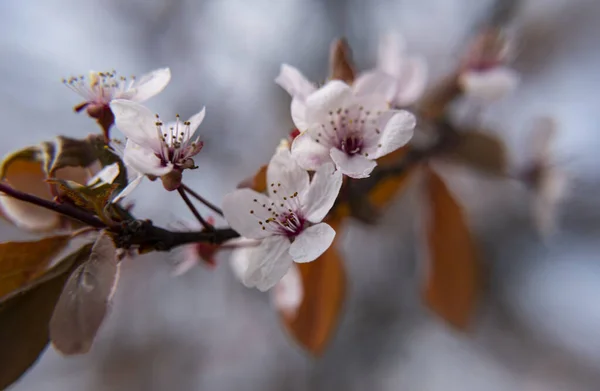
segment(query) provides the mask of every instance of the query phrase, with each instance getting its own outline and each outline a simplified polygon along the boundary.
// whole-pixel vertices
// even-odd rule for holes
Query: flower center
[[[196,154],[202,147],[202,142],[191,141],[191,123],[188,121],[182,121],[177,113],[175,123],[166,127],[157,114],[155,123],[157,130],[157,134],[161,144],[160,151],[155,151],[156,156],[159,157],[164,165],[170,162],[177,166],[185,164],[186,159]]]
[[[372,129],[373,132],[379,134],[379,130],[377,124],[381,111],[373,111],[366,109],[362,106],[354,106],[356,107],[344,108],[330,111],[327,120],[321,124],[321,129],[311,129],[310,135],[317,143],[321,143],[328,148],[337,148],[349,155],[362,154],[362,151],[365,146],[365,137],[368,129]]]
[[[68,79],[63,79],[63,83],[84,98],[87,102],[92,103],[107,104],[112,100],[131,88],[135,80],[134,75],[128,79],[122,76],[118,76],[115,70],[108,72],[91,72],[89,77],[82,76],[76,77],[71,77]]]
[[[359,153],[360,153],[363,143],[363,138],[358,135],[350,135],[341,140],[339,148],[340,149],[345,152],[349,155],[353,155]]]
[[[279,183],[270,183],[272,197],[270,199],[268,204],[261,204],[256,198],[254,201],[257,205],[257,209],[261,208],[266,211],[269,216],[265,219],[258,219],[258,223],[264,231],[268,231],[275,235],[282,235],[288,237],[291,241],[305,229],[308,223],[301,213],[302,208],[298,198],[298,192],[292,193]],[[249,214],[257,215],[257,210],[252,209]]]

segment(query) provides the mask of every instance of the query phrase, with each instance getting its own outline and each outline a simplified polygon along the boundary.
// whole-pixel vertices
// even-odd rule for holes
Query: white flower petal
[[[310,94],[316,90],[315,84],[306,79],[302,73],[298,69],[287,64],[282,64],[280,70],[279,74],[275,80],[275,82],[287,91],[292,97],[304,100]]]
[[[321,166],[315,173],[313,177],[308,191],[302,200],[304,217],[312,223],[317,223],[323,220],[323,219],[332,207],[339,193],[342,184],[343,178],[341,171],[335,170],[335,166],[330,162]]]
[[[167,174],[172,171],[173,167],[172,163],[168,163],[165,167],[162,163],[160,159],[156,156],[152,150],[143,147],[131,140],[128,140],[125,148],[123,162],[130,166],[135,170],[141,173],[150,175],[161,176]]]
[[[389,33],[380,38],[378,50],[378,68],[391,76],[398,77],[404,65],[404,55],[406,51],[406,43],[403,37],[396,33]]]
[[[276,195],[290,196],[297,192],[302,196],[307,190],[309,186],[309,176],[307,171],[298,165],[298,163],[293,159],[289,150],[280,150],[272,158],[267,169],[267,181],[268,191],[271,196]]]
[[[302,302],[304,295],[304,289],[302,283],[302,279],[297,265],[292,264],[288,271],[278,283],[274,287],[271,294],[271,298],[273,306],[285,315],[289,317],[295,316]]]
[[[364,149],[364,152],[369,153],[369,156],[375,159],[390,153],[407,144],[413,136],[416,123],[416,117],[410,112],[403,110],[398,110],[394,111],[390,110],[389,112],[382,114],[380,120],[391,117],[386,123],[382,124],[383,130],[377,144]]]
[[[371,70],[373,71],[366,72],[360,75],[353,83],[353,91],[356,96],[367,96],[375,94],[383,96],[386,100],[391,101],[395,98],[397,82],[395,78],[379,70]]]
[[[298,263],[303,263],[310,262],[316,259],[330,247],[336,234],[335,230],[332,227],[325,223],[320,223],[307,228],[299,235],[295,239],[289,249],[289,253],[294,261]]]
[[[112,203],[115,203],[121,200],[127,196],[140,184],[142,180],[145,176],[140,174],[137,174],[139,175],[132,180],[130,180],[127,186],[112,200]]]
[[[112,184],[115,179],[116,179],[120,172],[119,163],[113,163],[103,168],[95,175],[87,181],[87,185],[93,185],[99,182],[98,184]]]
[[[223,210],[224,216],[232,228],[245,237],[253,239],[260,239],[269,236],[271,233],[267,230],[263,230],[263,226],[258,222],[264,222],[265,219],[272,217],[271,213],[266,210],[271,203],[268,197],[253,190],[249,189],[239,189],[225,195],[223,202]]]
[[[332,148],[330,151],[331,158],[335,163],[337,167],[343,174],[356,179],[365,178],[370,176],[370,174],[377,165],[375,161],[360,155],[349,156],[344,152],[336,148]]]
[[[203,121],[205,117],[205,108],[204,106],[201,110],[201,111],[189,118],[188,122],[190,123],[190,137],[195,133],[197,129]]]
[[[255,287],[262,291],[266,291],[279,282],[288,271],[292,264],[292,259],[289,254],[290,244],[289,240],[285,237],[281,236],[272,236],[264,239],[256,249],[250,253],[250,257],[248,263],[248,268],[245,273],[242,281],[245,286],[250,287]]]
[[[338,80],[332,80],[316,91],[308,96],[306,100],[306,117],[309,124],[322,123],[326,120],[330,111],[335,111],[340,108],[343,108],[352,97],[352,88],[342,81]]]
[[[420,56],[413,56],[407,60],[402,71],[402,75],[399,81],[395,97],[393,101],[394,104],[399,107],[404,107],[414,104],[423,94],[427,86],[428,68],[425,58]]]
[[[306,115],[306,104],[304,100],[297,98],[293,98],[290,106],[292,119],[296,128],[301,131],[305,131],[310,125],[307,120]]]
[[[133,87],[132,95],[130,99],[137,102],[142,102],[160,93],[168,84],[171,78],[171,73],[169,68],[161,68],[144,75],[136,81]]]
[[[242,281],[248,268],[250,259],[252,255],[258,248],[261,242],[256,240],[242,237],[234,239],[225,242],[229,245],[239,246],[232,250],[230,257],[230,265],[235,277],[240,281]]]
[[[477,99],[489,101],[500,99],[512,91],[516,88],[520,80],[518,73],[511,69],[506,67],[497,67],[493,69],[485,71],[469,71],[460,75],[459,79],[459,83],[467,95]]]
[[[307,132],[304,132],[297,136],[294,140],[291,147],[291,154],[300,166],[307,170],[315,170],[323,164],[331,161],[329,150],[322,145],[314,141]]]
[[[161,151],[161,144],[157,130],[155,114],[145,107],[137,103],[131,101],[120,99],[111,101],[110,106],[115,118],[115,123],[119,130],[129,139],[134,141],[139,145],[151,149],[157,153]]]

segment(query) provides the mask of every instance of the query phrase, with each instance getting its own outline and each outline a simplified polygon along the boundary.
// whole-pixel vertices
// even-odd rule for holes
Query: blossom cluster
[[[252,251],[247,251],[245,270],[241,277],[245,285],[263,290],[271,288],[286,275],[294,263],[310,262],[318,258],[333,242],[335,231],[324,220],[337,199],[345,177],[355,180],[368,177],[377,165],[377,159],[405,145],[411,139],[416,123],[415,116],[402,108],[415,102],[424,91],[427,69],[421,57],[407,57],[402,41],[392,37],[382,42],[377,67],[357,77],[352,86],[341,80],[330,80],[320,87],[306,79],[298,70],[284,63],[275,81],[291,95],[291,116],[297,129],[297,135],[290,144],[282,144],[271,159],[267,171],[268,188],[265,195],[250,189],[238,189],[224,197],[223,213],[230,226],[246,239],[256,240]],[[163,91],[172,76],[168,68],[154,71],[137,80],[117,77],[115,72],[91,72],[89,79],[82,77],[65,80],[66,84],[86,99],[75,110],[86,108],[90,116],[114,118],[114,124],[127,138],[125,143],[113,140],[110,146],[121,155],[128,172],[129,184],[113,201],[118,201],[129,195],[144,177],[161,179],[165,189],[172,191],[180,188],[184,171],[196,168],[193,157],[201,151],[203,143],[196,133],[205,116],[204,108],[184,122],[178,115],[173,122],[166,122],[140,103]]]

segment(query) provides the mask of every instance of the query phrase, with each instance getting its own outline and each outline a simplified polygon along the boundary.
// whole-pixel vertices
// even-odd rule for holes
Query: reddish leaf
[[[481,290],[481,267],[476,250],[461,207],[454,198],[440,176],[427,167],[427,193],[430,204],[430,213],[427,229],[427,237],[430,261],[428,267],[428,274],[423,294],[426,302],[431,309],[453,326],[462,330],[467,329],[472,321]]]
[[[29,160],[22,158],[9,157],[3,162],[2,169],[5,181],[12,187],[16,189],[39,197],[48,200],[53,198],[48,184],[45,182],[46,176],[41,162]],[[54,212],[44,208],[9,197],[1,193],[0,198],[0,204],[7,218],[18,226],[27,230],[36,231],[48,231],[57,228],[60,223],[60,216]]]
[[[302,302],[296,314],[292,317],[281,314],[284,324],[289,332],[296,340],[302,346],[314,355],[320,355],[333,335],[339,321],[342,306],[345,297],[346,283],[346,278],[342,260],[336,247],[339,236],[340,220],[327,221],[338,233],[331,247],[319,258],[313,262],[297,264],[301,275],[304,294]]]
[[[44,272],[54,258],[66,247],[71,237],[70,235],[62,235],[42,239],[37,241],[25,242],[6,242],[0,244],[0,298],[30,282]]]
[[[0,301],[0,364],[0,389],[4,389],[21,377],[36,361],[47,345],[49,340],[48,325],[57,301],[70,274],[89,253],[92,245],[87,245],[70,255],[47,272],[18,292],[11,294]]]
[[[406,170],[401,174],[388,177],[379,182],[369,193],[368,198],[371,203],[379,209],[383,209],[397,196],[405,189],[412,175],[413,170]],[[408,146],[405,146],[377,160],[378,164],[383,167],[394,164],[401,160],[406,154],[409,148]]]

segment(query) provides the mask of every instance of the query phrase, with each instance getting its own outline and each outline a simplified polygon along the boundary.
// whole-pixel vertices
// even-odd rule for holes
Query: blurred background
[[[518,51],[514,66],[523,76],[518,91],[483,110],[481,122],[506,142],[516,163],[522,161],[532,120],[539,115],[553,115],[560,127],[556,153],[573,177],[573,191],[563,207],[560,232],[545,244],[538,238],[530,218],[527,192],[518,186],[450,169],[451,187],[464,203],[492,276],[473,331],[469,336],[454,332],[422,306],[419,297],[419,258],[414,227],[420,218],[413,205],[419,202],[419,192],[412,189],[400,196],[376,227],[350,222],[344,229],[343,251],[350,281],[348,296],[339,330],[324,356],[318,361],[307,356],[288,338],[266,294],[242,287],[223,258],[214,272],[201,266],[178,278],[171,277],[172,262],[166,254],[144,256],[124,263],[113,309],[89,355],[64,359],[51,348],[11,390],[426,390],[600,390],[600,216],[597,184],[600,142],[598,98],[600,87],[600,3],[596,0],[522,0],[513,21]],[[405,35],[410,51],[425,55],[430,65],[431,85],[455,68],[469,38],[499,0],[398,0],[392,1],[244,0],[5,0],[0,3],[0,71],[0,110],[3,120],[1,154],[59,135],[81,136],[99,130],[92,120],[71,110],[81,99],[61,83],[61,78],[97,70],[139,75],[169,65],[174,75],[168,88],[146,104],[166,119],[178,113],[186,118],[206,105],[208,114],[200,130],[206,146],[196,161],[200,169],[186,173],[186,182],[214,202],[269,159],[280,139],[291,130],[288,94],[273,82],[283,61],[299,68],[310,80],[326,79],[329,43],[338,36],[348,37],[358,70],[374,66],[378,35],[394,30]],[[162,224],[190,217],[181,199],[148,182],[135,192],[136,214]],[[2,239],[25,239],[23,233],[3,223]]]

